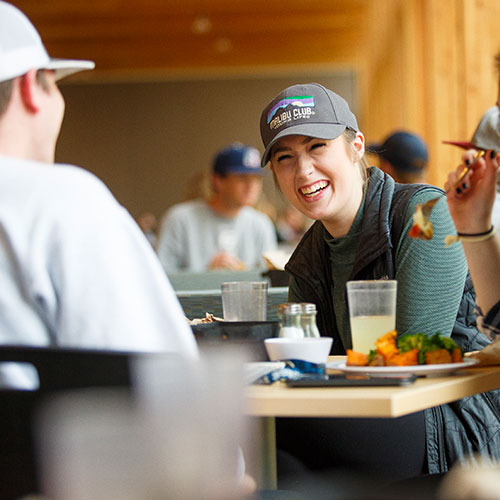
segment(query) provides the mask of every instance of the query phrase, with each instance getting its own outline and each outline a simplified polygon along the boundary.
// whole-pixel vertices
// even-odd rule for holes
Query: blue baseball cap
[[[239,143],[233,143],[217,153],[213,165],[213,173],[222,176],[234,174],[262,175],[262,171],[260,167],[260,153],[256,148]]]
[[[426,145],[418,135],[403,131],[398,131],[387,137],[383,143],[379,144],[370,144],[368,147],[369,152],[373,152],[397,169],[407,172],[418,172],[422,170],[426,167],[428,160],[428,151]]]

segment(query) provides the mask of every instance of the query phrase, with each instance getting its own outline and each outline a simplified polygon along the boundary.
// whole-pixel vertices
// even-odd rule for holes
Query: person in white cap
[[[74,166],[54,164],[55,148],[64,112],[64,100],[57,86],[57,80],[74,72],[95,67],[92,61],[54,59],[49,57],[35,28],[26,16],[11,4],[0,1],[0,307],[0,344],[51,345],[141,351],[169,351],[192,357],[198,355],[196,343],[171,286],[153,250],[134,221],[100,180],[87,171]]]
[[[332,354],[345,354],[352,346],[346,289],[346,281],[396,279],[398,283],[396,321],[397,336],[423,332],[430,336],[436,333],[452,338],[466,351],[479,349],[488,344],[488,339],[478,330],[473,312],[475,304],[473,290],[462,249],[458,246],[444,247],[444,237],[455,230],[441,189],[426,184],[399,184],[376,167],[368,167],[364,159],[365,139],[347,102],[340,95],[316,83],[289,86],[271,99],[261,113],[260,130],[265,150],[261,162],[262,168],[268,164],[280,188],[291,204],[315,222],[300,241],[285,268],[290,274],[289,300],[295,302],[311,302],[316,304],[318,326],[322,336],[333,336]],[[428,473],[443,473],[452,462],[465,456],[473,449],[500,457],[500,420],[480,396],[395,419],[278,419],[276,426],[278,447],[300,460],[310,468],[323,471],[343,465],[369,473],[401,479]],[[441,197],[433,209],[434,238],[428,242],[410,236],[416,205],[436,197]],[[467,413],[474,416],[478,432],[462,428],[459,420]]]

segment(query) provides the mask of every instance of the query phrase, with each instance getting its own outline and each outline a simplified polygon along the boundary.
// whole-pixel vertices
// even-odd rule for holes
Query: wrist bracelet
[[[492,225],[489,230],[479,233],[462,233],[457,231],[457,235],[461,237],[480,237],[492,234],[493,232],[494,234],[494,226]]]
[[[494,236],[496,233],[496,228],[492,225],[488,231],[480,233],[461,233],[459,232],[455,235],[450,235],[445,237],[445,246],[447,247],[454,243],[459,241],[470,242],[479,242],[487,240]]]
[[[469,242],[477,242],[484,241],[493,237],[496,232],[496,228],[492,225],[488,231],[481,233],[472,234],[460,233],[458,231],[457,235],[459,240]]]

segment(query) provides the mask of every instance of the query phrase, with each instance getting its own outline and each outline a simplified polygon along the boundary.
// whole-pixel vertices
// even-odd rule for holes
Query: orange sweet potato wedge
[[[418,364],[418,356],[419,350],[416,348],[409,351],[403,353],[399,353],[394,355],[387,359],[387,366],[410,366]]]
[[[389,332],[378,339],[376,343],[377,352],[383,356],[387,365],[389,359],[399,353],[396,343],[396,330]]]
[[[452,362],[452,357],[448,350],[444,349],[439,349],[432,351],[428,351],[425,355],[426,364],[447,364]]]
[[[454,363],[461,362],[463,361],[463,357],[461,349],[457,348],[454,348],[451,354],[453,364]]]
[[[368,355],[349,349],[346,350],[347,358],[346,365],[351,366],[366,366],[368,363]]]

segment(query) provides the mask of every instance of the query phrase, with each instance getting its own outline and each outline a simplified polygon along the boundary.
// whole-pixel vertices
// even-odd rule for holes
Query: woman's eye
[[[321,142],[319,143],[315,143],[311,145],[311,150],[320,148],[326,146],[326,143]]]
[[[292,158],[290,154],[281,154],[276,157],[276,161],[278,162]]]

